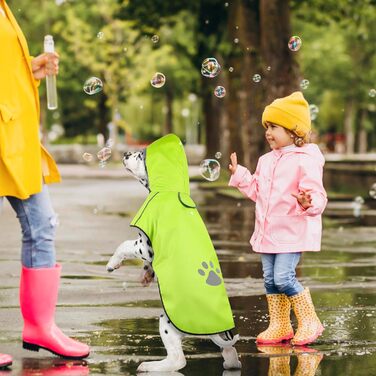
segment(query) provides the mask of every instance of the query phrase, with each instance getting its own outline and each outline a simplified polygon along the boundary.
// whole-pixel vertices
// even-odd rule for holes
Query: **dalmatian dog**
[[[179,370],[186,366],[186,361],[182,347],[182,339],[186,334],[178,330],[171,322],[165,312],[160,315],[159,324],[159,329],[160,335],[167,352],[167,357],[159,361],[144,362],[139,365],[137,372],[171,372]],[[109,273],[119,268],[124,260],[131,259],[143,259],[143,274],[141,282],[144,286],[148,286],[155,278],[155,274],[153,270],[153,252],[152,245],[146,235],[139,229],[138,237],[133,240],[127,240],[120,244],[108,262],[106,268]],[[217,334],[208,336],[216,345],[220,347],[224,361],[223,365],[225,370],[241,368],[241,364],[238,359],[238,355],[234,346],[240,335],[233,335],[231,331],[227,331]],[[128,173],[138,180],[143,186],[149,189],[148,182],[148,177],[145,165],[145,151],[140,151],[136,152],[128,152],[124,154],[123,163]]]

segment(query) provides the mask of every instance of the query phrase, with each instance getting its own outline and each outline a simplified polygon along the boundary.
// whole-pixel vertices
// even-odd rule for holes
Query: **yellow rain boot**
[[[296,295],[289,297],[293,310],[297,318],[298,324],[298,328],[294,337],[291,342],[294,345],[303,345],[311,343],[315,341],[323,332],[324,328],[319,319],[316,313],[311,297],[308,287],[304,291]]]
[[[264,331],[257,336],[256,341],[259,344],[272,344],[281,342],[293,338],[294,334],[293,329],[291,325],[290,318],[290,312],[291,306],[290,302],[288,298],[285,294],[267,294],[266,297],[267,297],[270,320],[269,327]]]
[[[290,376],[290,356],[292,352],[291,346],[284,344],[279,344],[277,345],[265,345],[257,346],[257,349],[261,352],[265,354],[270,355],[269,359],[269,363],[268,376]]]
[[[315,376],[318,367],[323,357],[323,354],[319,352],[311,351],[313,350],[308,348],[309,352],[305,352],[304,348],[300,354],[296,347],[295,352],[297,354],[298,364],[294,374],[294,376]]]

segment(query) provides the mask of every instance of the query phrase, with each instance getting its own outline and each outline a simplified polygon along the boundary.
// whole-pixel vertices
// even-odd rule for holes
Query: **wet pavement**
[[[148,288],[142,288],[138,282],[141,271],[139,262],[128,262],[118,271],[108,275],[105,264],[117,245],[125,240],[136,237],[136,231],[128,226],[146,196],[146,191],[134,180],[116,175],[108,177],[92,176],[68,177],[63,183],[50,188],[54,207],[59,216],[60,224],[57,234],[57,260],[63,264],[61,284],[56,320],[65,333],[90,344],[92,352],[86,363],[59,360],[43,350],[36,354],[22,349],[21,334],[22,323],[18,300],[18,287],[20,270],[19,253],[20,232],[16,218],[7,202],[0,217],[1,240],[0,247],[0,351],[14,355],[12,370],[0,371],[0,375],[134,375],[138,364],[143,360],[159,359],[166,354],[158,333],[158,317],[161,310],[158,290],[155,284]],[[197,184],[192,184],[192,194],[207,225],[217,251],[233,309],[238,332],[242,336],[236,347],[241,356],[242,371],[223,371],[222,358],[217,347],[205,338],[191,337],[184,339],[184,351],[187,357],[187,367],[171,375],[201,376],[280,375],[376,375],[376,228],[345,224],[326,217],[321,253],[305,253],[297,271],[303,285],[310,287],[317,311],[326,328],[319,340],[309,347],[273,346],[256,347],[255,336],[267,326],[268,319],[259,256],[249,251],[248,241],[253,227],[253,206],[249,201],[229,199],[214,195],[212,191],[198,189]]]

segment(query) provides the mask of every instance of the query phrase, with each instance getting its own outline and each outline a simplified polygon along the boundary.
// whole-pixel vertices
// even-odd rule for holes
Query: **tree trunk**
[[[368,148],[367,141],[367,132],[365,128],[365,125],[368,113],[366,109],[362,108],[359,121],[359,127],[358,146],[358,152],[361,153],[366,153]]]
[[[173,132],[173,94],[171,90],[167,90],[166,93],[166,108],[167,108],[164,126],[163,129],[163,135],[165,135]]]
[[[355,142],[354,137],[354,132],[353,125],[355,110],[355,101],[352,99],[348,99],[345,110],[344,126],[346,138],[346,154],[353,154],[354,152],[354,146]]]

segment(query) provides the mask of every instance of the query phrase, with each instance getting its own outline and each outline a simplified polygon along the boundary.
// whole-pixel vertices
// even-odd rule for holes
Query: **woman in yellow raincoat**
[[[34,58],[30,56],[26,40],[11,11],[4,0],[0,0],[0,44],[2,51],[0,55],[0,206],[3,196],[7,199],[16,213],[22,228],[22,266],[20,288],[20,304],[24,321],[23,338],[23,347],[35,351],[43,348],[63,357],[83,358],[89,354],[89,347],[64,335],[55,324],[54,317],[61,267],[55,260],[54,237],[56,218],[49,199],[47,184],[61,181],[55,162],[40,143],[39,134],[39,101],[38,90],[39,80],[58,72],[58,54],[43,54]],[[12,358],[7,354],[0,354],[0,367],[12,364]]]

